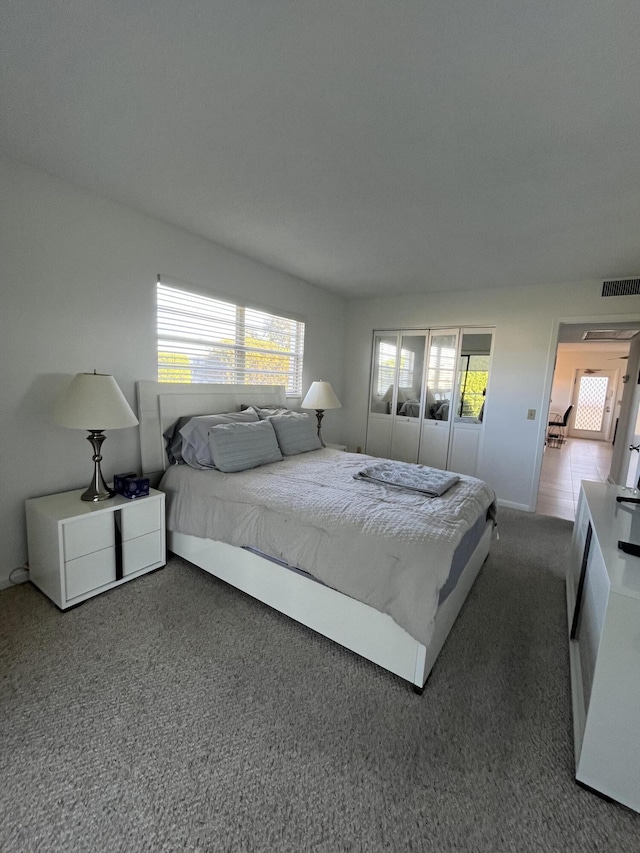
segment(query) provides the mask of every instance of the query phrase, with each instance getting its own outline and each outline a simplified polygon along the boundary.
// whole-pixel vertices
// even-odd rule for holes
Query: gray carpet
[[[360,851],[640,851],[640,816],[580,788],[573,780],[573,751],[563,574],[572,526],[565,521],[502,509],[499,536],[421,697],[398,679],[173,557],[167,567],[62,614],[29,583],[0,593],[1,711],[0,851],[37,851]]]

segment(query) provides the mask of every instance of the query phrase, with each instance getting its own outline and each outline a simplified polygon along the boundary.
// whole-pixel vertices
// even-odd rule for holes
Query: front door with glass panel
[[[446,330],[435,330],[430,333],[426,358],[426,387],[418,459],[419,463],[446,470],[451,424],[453,413],[453,399],[459,331],[455,328]]]
[[[573,402],[574,408],[569,430],[569,434],[574,437],[596,440],[609,440],[610,436],[614,411],[614,398],[618,370],[601,370],[580,370],[576,371]]]

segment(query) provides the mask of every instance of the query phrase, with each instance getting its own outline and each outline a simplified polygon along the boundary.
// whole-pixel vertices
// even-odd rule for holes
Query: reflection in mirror
[[[421,397],[425,342],[425,334],[415,335],[403,334],[401,340],[398,380],[398,386],[396,412],[399,416],[415,418],[419,417]]]
[[[442,334],[432,333],[429,348],[427,372],[427,392],[424,419],[448,421],[450,413],[450,405],[454,383],[454,373],[457,339],[455,334],[447,333]]]
[[[374,335],[374,360],[370,407],[371,413],[386,414],[395,414],[405,417],[419,417],[423,375],[425,340],[425,333],[412,334],[408,333],[402,334],[399,347],[397,336],[386,333]]]
[[[397,350],[397,336],[388,335],[374,335],[374,359],[373,378],[371,392],[370,411],[373,413],[390,414],[393,397],[396,370]]]
[[[463,337],[459,365],[459,378],[458,401],[456,416],[456,420],[478,423],[482,423],[484,417],[485,399],[489,376],[489,369],[492,338],[491,333],[465,333]]]

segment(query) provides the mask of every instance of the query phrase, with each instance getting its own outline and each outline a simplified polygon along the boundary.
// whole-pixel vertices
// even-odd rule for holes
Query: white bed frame
[[[231,585],[410,682],[417,692],[421,692],[442,647],[489,552],[493,523],[487,522],[482,538],[473,552],[454,589],[438,609],[433,637],[428,647],[418,642],[388,616],[358,601],[278,564],[243,549],[220,542],[168,531],[168,549]],[[221,385],[187,385],[139,381],[137,385],[143,472],[156,484],[167,465],[163,432],[181,416],[238,411],[241,404],[252,403],[264,406],[287,405],[284,387]]]

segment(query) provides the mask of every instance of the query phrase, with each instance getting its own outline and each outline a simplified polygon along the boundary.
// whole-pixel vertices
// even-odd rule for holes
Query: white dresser
[[[27,500],[26,508],[30,580],[63,610],[88,598],[162,566],[166,563],[165,494],[151,489],[149,496],[132,499],[116,496],[108,500],[94,503],[81,501],[83,489]]]
[[[567,582],[567,593],[576,767],[576,780],[582,784],[635,810],[640,812],[640,557],[625,554],[618,547],[618,540],[640,543],[640,507],[616,502],[617,495],[631,495],[630,490],[617,486],[583,481],[573,536]]]

